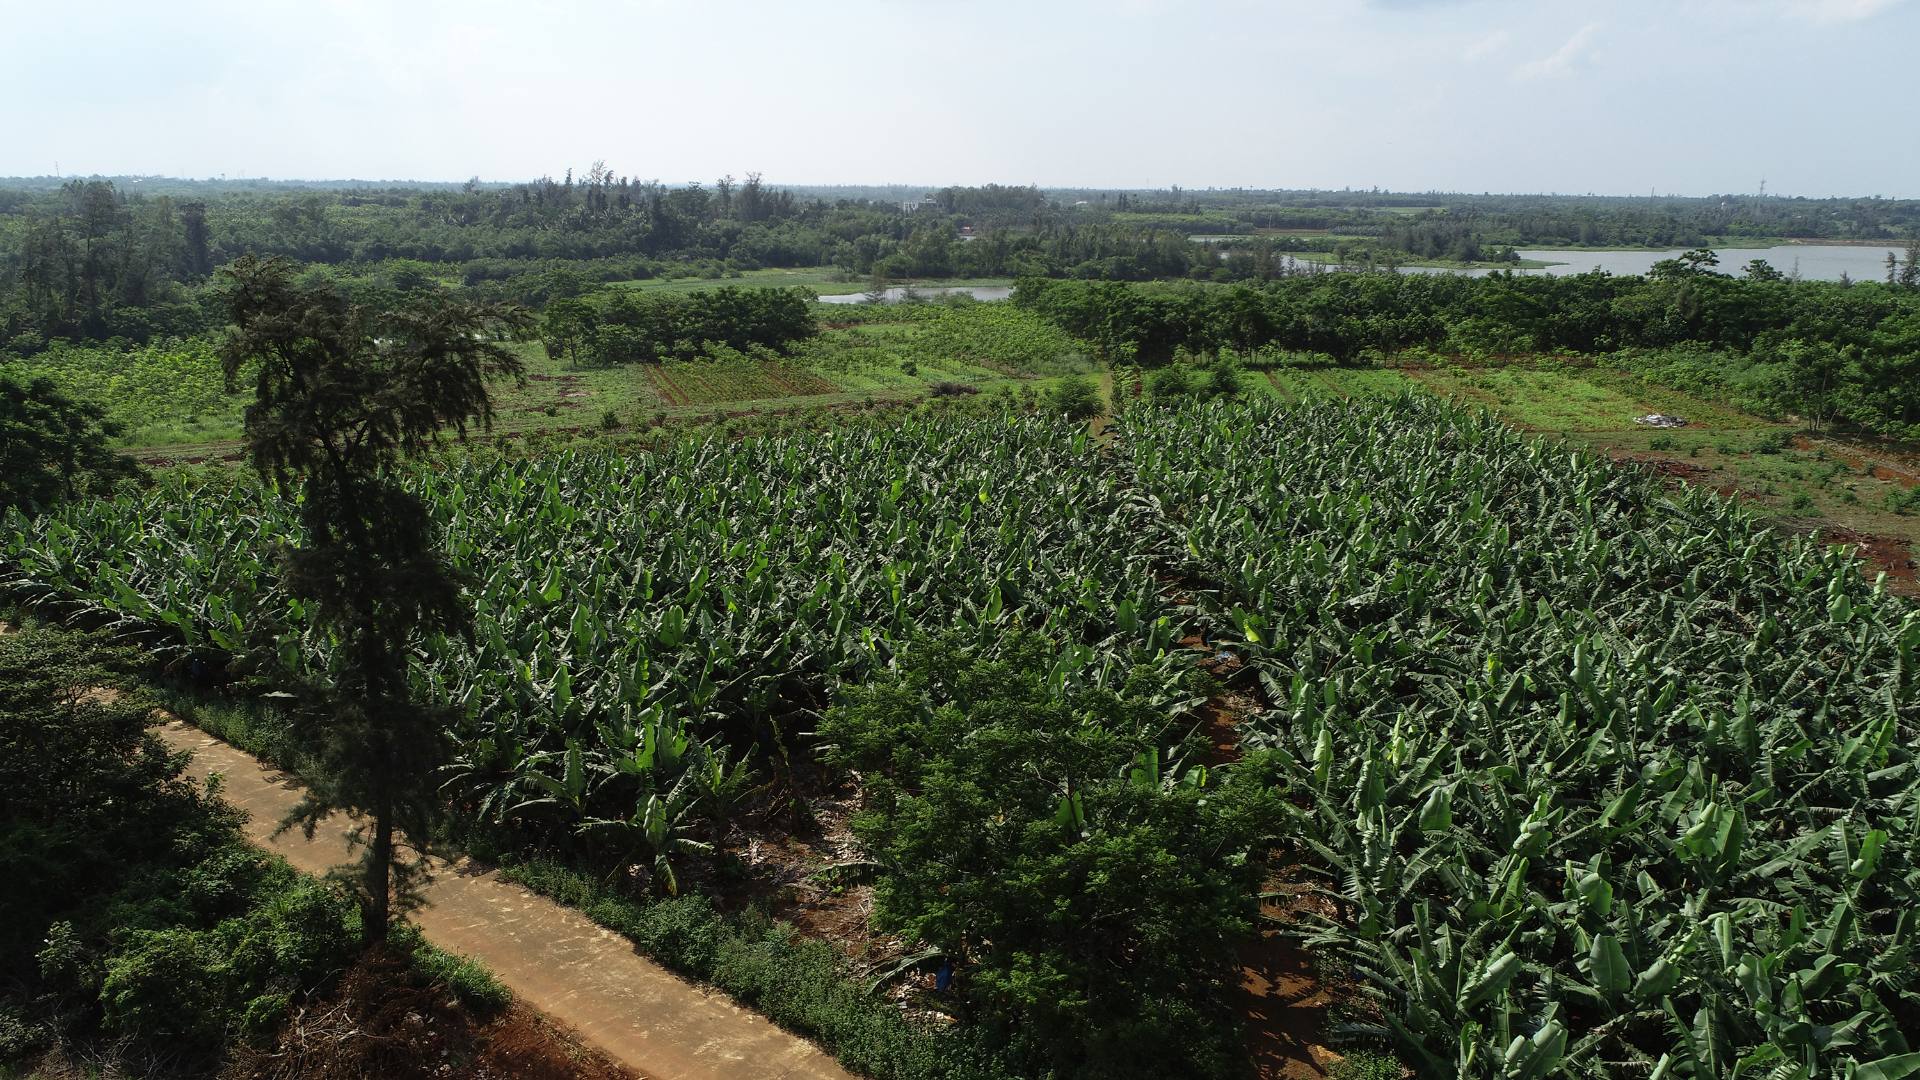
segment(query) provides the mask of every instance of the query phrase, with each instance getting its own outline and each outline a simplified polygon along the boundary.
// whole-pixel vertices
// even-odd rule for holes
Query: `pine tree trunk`
[[[387,940],[390,912],[392,845],[393,830],[390,816],[384,812],[377,815],[374,824],[374,835],[366,868],[365,883],[368,899],[363,930],[366,943],[371,946],[383,945]]]

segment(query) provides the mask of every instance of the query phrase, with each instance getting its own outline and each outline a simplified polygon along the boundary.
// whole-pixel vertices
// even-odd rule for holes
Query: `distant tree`
[[[1793,340],[1779,348],[1779,355],[1787,364],[1787,383],[1794,409],[1804,417],[1812,429],[1819,430],[1829,425],[1838,411],[1840,394],[1849,365],[1850,356],[1847,349],[1828,341]]]
[[[184,231],[183,236],[185,268],[190,276],[196,279],[208,277],[212,270],[212,261],[210,251],[210,233],[207,223],[204,204],[199,202],[187,202],[180,205],[180,218]]]
[[[297,285],[291,262],[242,258],[227,271],[230,330],[221,355],[230,386],[252,367],[255,399],[244,414],[248,451],[255,468],[283,490],[297,490],[304,537],[283,552],[285,588],[305,603],[336,645],[327,684],[310,686],[296,710],[291,735],[309,784],[308,794],[287,824],[312,828],[334,809],[366,816],[355,836],[368,849],[350,883],[359,889],[369,943],[385,941],[394,894],[406,899],[419,866],[396,857],[396,832],[404,832],[417,847],[429,836],[438,810],[435,773],[445,760],[449,706],[415,699],[408,682],[409,658],[421,636],[466,632],[470,617],[461,574],[444,552],[426,504],[401,486],[397,473],[404,460],[492,420],[491,381],[522,374],[520,359],[500,339],[525,336],[530,322],[523,310],[421,293],[393,310],[370,310],[325,285]]]
[[[1746,265],[1746,275],[1751,281],[1778,282],[1786,280],[1786,275],[1774,267],[1766,260],[1759,258],[1755,258]]]
[[[0,371],[0,517],[13,508],[28,514],[37,513],[58,502],[137,474],[137,466],[108,445],[123,430],[98,405],[73,400],[60,392],[52,381],[41,377],[23,383]]]
[[[1669,280],[1713,274],[1719,263],[1718,255],[1710,249],[1699,248],[1685,251],[1679,258],[1657,261],[1649,270],[1649,277]]]

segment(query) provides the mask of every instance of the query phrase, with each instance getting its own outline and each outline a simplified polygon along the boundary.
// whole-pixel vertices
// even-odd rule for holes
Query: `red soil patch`
[[[1828,543],[1852,545],[1871,571],[1886,573],[1889,591],[1911,596],[1920,596],[1920,578],[1909,542],[1895,538],[1861,533],[1854,530],[1822,523],[1813,523],[1809,531],[1817,531],[1821,538]]]
[[[1241,998],[1247,1052],[1258,1077],[1282,1080],[1318,1080],[1343,1056],[1324,1046],[1324,1033],[1336,994],[1324,984],[1307,951],[1282,928],[1297,922],[1309,910],[1331,915],[1332,907],[1303,884],[1276,879],[1267,882],[1268,896],[1261,901],[1262,936],[1241,948],[1242,971]]]
[[[1285,867],[1267,882],[1266,891],[1272,895],[1262,899],[1259,936],[1240,947],[1241,980],[1235,1000],[1244,1025],[1244,1046],[1255,1075],[1263,1080],[1316,1080],[1341,1056],[1324,1045],[1327,1012],[1335,997],[1321,982],[1308,953],[1283,929],[1306,910],[1320,905],[1305,887],[1286,883],[1299,869]],[[1238,726],[1263,710],[1258,697],[1224,687],[1198,710],[1210,746],[1204,761],[1210,768],[1240,760]],[[1246,667],[1236,651],[1191,634],[1179,644],[1200,654],[1196,665],[1225,684]]]
[[[379,955],[366,958],[343,976],[332,992],[298,1007],[273,1045],[266,1049],[243,1048],[221,1076],[222,1080],[358,1080],[441,1080],[452,1077],[497,1080],[630,1080],[638,1075],[583,1047],[535,1011],[516,1003],[493,1019],[482,1019],[460,1005],[444,988],[422,982],[397,956]]]
[[[1710,480],[1713,470],[1694,462],[1652,455],[1641,455],[1618,453],[1611,456],[1616,463],[1637,466],[1661,477],[1695,486],[1712,486],[1720,495],[1727,496],[1738,494],[1738,488],[1729,484],[1715,484]]]
[[[1829,457],[1846,465],[1852,470],[1882,481],[1893,483],[1908,488],[1920,487],[1920,471],[1897,458],[1890,458],[1877,455],[1868,458],[1858,447],[1830,438],[1811,439],[1804,436],[1796,436],[1793,446],[1804,451],[1825,451]]]

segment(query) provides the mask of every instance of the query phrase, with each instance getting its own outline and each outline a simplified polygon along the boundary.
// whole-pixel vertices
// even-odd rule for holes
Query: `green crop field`
[[[1426,396],[1319,396],[1299,406],[1259,400],[1129,409],[1107,450],[1080,428],[1013,414],[730,442],[696,437],[639,457],[575,453],[422,472],[415,480],[478,586],[476,646],[430,642],[422,688],[460,706],[448,795],[468,819],[530,829],[628,817],[663,875],[683,866],[757,749],[795,737],[836,687],[869,679],[933,632],[986,644],[1018,626],[1052,641],[1061,685],[1115,686],[1148,670],[1162,700],[1179,702],[1180,637],[1196,633],[1246,664],[1270,704],[1239,723],[1240,767],[1270,770],[1290,810],[1270,844],[1323,886],[1330,915],[1295,927],[1374,1004],[1359,1026],[1423,1072],[1453,1075],[1485,1062],[1495,1075],[1729,1075],[1737,1062],[1807,1062],[1819,1071],[1907,1052],[1902,1020],[1920,999],[1913,963],[1920,813],[1915,668],[1920,612],[1870,586],[1848,553],[1772,533],[1753,514],[1710,493],[1668,491],[1649,479]],[[248,482],[76,506],[4,529],[7,594],[209,657],[276,650],[287,665],[318,673],[329,650],[277,585],[271,538],[289,532],[288,509]],[[1162,583],[1194,582],[1191,607],[1175,607]],[[1148,756],[1176,753],[1179,726],[1148,744]],[[1206,782],[1170,764],[1166,784]]]
[[[1403,372],[1393,369],[1309,367],[1281,366],[1258,371],[1251,378],[1273,397],[1290,402],[1324,398],[1346,399],[1397,395],[1419,389]]]
[[[1221,583],[1210,599],[1227,641],[1248,657],[1276,708],[1256,718],[1242,745],[1270,747],[1288,780],[1302,855],[1324,870],[1341,917],[1324,921],[1315,946],[1341,954],[1373,991],[1403,1056],[1425,1075],[1582,1075],[1729,1076],[1758,1064],[1791,1062],[1825,1076],[1847,1058],[1900,1060],[1908,1045],[1902,1017],[1916,999],[1913,847],[1920,827],[1920,777],[1910,745],[1920,726],[1914,671],[1920,612],[1868,588],[1846,554],[1770,535],[1753,517],[1708,494],[1656,495],[1643,480],[1419,398],[1385,404],[1139,414],[1124,432],[1142,485],[1165,510],[1198,576]]]

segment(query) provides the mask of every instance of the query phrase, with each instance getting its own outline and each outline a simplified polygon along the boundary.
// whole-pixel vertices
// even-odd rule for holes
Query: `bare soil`
[[[1263,1080],[1318,1080],[1343,1056],[1325,1044],[1328,1013],[1337,996],[1321,979],[1311,958],[1292,931],[1293,924],[1319,904],[1299,867],[1277,866],[1271,869],[1262,900],[1258,936],[1242,945],[1239,954],[1241,979],[1234,998],[1244,1026],[1243,1045],[1255,1075]],[[1232,647],[1191,634],[1179,643],[1196,654],[1196,665],[1221,682],[1221,688],[1199,710],[1200,723],[1210,745],[1205,760],[1212,767],[1240,760],[1239,726],[1265,709],[1257,693],[1233,688],[1245,660]],[[1185,593],[1169,587],[1169,598],[1177,603],[1190,602]]]
[[[369,956],[344,975],[332,992],[299,1006],[271,1047],[242,1049],[221,1076],[221,1080],[439,1080],[456,1077],[478,1080],[632,1080],[643,1076],[590,1049],[532,1009],[516,1002],[496,1018],[484,1019],[464,1008],[443,988],[422,984],[404,960],[390,955]]]

